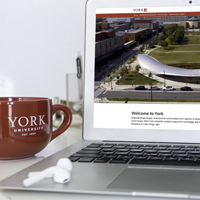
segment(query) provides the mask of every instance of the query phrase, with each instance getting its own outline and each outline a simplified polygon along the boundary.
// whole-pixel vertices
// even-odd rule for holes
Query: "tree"
[[[153,38],[151,43],[154,45],[157,45],[158,43],[158,39],[154,38]]]
[[[158,37],[160,43],[160,40],[164,40],[168,42],[169,45],[174,44],[181,43],[183,41],[185,28],[183,27],[185,26],[180,26],[176,24],[168,24],[164,29],[162,34]],[[165,40],[164,38],[165,36]]]
[[[157,38],[159,35],[159,31],[157,29],[156,34]]]
[[[149,44],[149,48],[154,48],[155,46],[152,42]]]
[[[166,38],[167,37],[163,34],[161,34],[158,38],[159,41],[164,41]]]
[[[129,98],[127,97],[125,97],[125,103],[128,103]]]
[[[125,74],[124,70],[123,70],[120,72],[120,76],[123,77]]]
[[[129,71],[127,67],[125,67],[121,70],[120,75],[121,76],[123,77],[125,74],[129,74]]]
[[[175,30],[176,31],[178,27],[178,25],[176,24],[169,24],[164,28],[163,33],[163,34],[167,36],[167,37],[173,34]]]
[[[124,68],[125,74],[129,74],[129,71],[127,66]]]
[[[184,35],[184,29],[182,29],[181,27],[177,29],[178,30],[173,33],[175,43],[176,42],[177,43],[181,43],[183,41]]]
[[[165,41],[169,44],[171,45],[174,44],[174,40],[175,42],[174,37],[173,35],[169,35],[166,39]]]
[[[168,42],[166,41],[160,41],[159,44],[163,47],[168,47]]]
[[[152,78],[152,72],[149,72],[148,77],[151,78]]]
[[[138,74],[141,67],[140,66],[140,65],[136,65],[135,69]]]
[[[111,72],[107,71],[106,76],[109,77],[110,77],[110,73]]]
[[[139,53],[142,53],[144,49],[144,45],[142,45],[139,49]]]

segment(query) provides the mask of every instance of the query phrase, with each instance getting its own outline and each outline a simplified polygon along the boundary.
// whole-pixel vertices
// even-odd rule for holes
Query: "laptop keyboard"
[[[123,164],[144,164],[167,165],[175,165],[200,166],[200,146],[191,146],[173,145],[175,146],[167,145],[141,145],[137,144],[105,143],[93,143],[72,155],[68,158],[73,162],[87,162],[100,163]]]

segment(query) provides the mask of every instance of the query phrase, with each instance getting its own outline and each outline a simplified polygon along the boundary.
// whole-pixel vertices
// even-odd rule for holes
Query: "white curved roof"
[[[175,76],[192,77],[200,77],[200,69],[195,70],[193,69],[186,69],[169,66],[161,63],[159,61],[152,57],[145,54],[140,54],[137,56],[137,60],[140,66],[145,68],[152,72],[153,74],[157,74],[164,75],[162,74]]]

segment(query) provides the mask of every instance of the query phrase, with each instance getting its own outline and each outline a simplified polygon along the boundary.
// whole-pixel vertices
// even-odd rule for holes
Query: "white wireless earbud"
[[[62,159],[58,159],[60,160],[58,161],[56,166],[62,167],[66,169],[67,171],[71,172],[72,170],[72,165],[71,161],[67,158],[60,158]],[[29,178],[34,176],[38,174],[38,173],[42,173],[40,171],[38,172],[29,172],[28,176]],[[44,178],[53,178],[53,174],[49,174]]]
[[[70,173],[72,169],[72,165],[71,161],[67,158],[63,158],[58,161],[56,166],[53,166],[46,169],[40,172],[30,172],[29,174],[29,178],[28,178],[23,181],[23,185],[26,187],[28,187],[41,180],[47,178],[53,178],[55,182],[64,184],[70,181],[71,175]]]

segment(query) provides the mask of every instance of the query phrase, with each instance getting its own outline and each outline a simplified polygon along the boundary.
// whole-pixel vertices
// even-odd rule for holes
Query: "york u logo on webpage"
[[[15,128],[16,126],[16,125],[21,127],[25,127],[29,126],[31,127],[36,126],[40,126],[45,124],[44,119],[45,115],[41,115],[37,116],[32,116],[28,117],[24,116],[11,118],[12,117],[8,117],[9,120],[11,124],[11,127]]]

